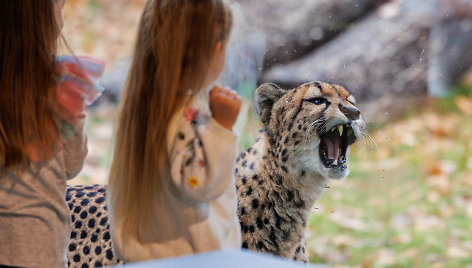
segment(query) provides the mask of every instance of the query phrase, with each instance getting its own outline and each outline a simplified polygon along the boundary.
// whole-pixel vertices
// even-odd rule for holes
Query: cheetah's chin
[[[328,169],[336,169],[341,171],[347,169],[347,153],[350,145],[354,143],[356,139],[354,132],[350,124],[341,124],[333,127],[329,130],[320,134],[319,156],[324,167]]]

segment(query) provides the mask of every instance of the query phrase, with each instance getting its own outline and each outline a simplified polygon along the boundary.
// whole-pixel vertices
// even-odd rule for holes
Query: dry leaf
[[[459,97],[457,97],[455,101],[456,103],[457,108],[463,113],[467,115],[472,115],[472,99],[467,97],[461,96]]]
[[[447,253],[448,257],[453,258],[467,258],[471,255],[469,255],[469,251],[466,250],[456,246],[452,246],[447,249]]]

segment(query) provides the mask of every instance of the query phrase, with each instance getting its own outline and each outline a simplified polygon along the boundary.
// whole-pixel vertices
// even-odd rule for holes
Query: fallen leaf
[[[390,249],[382,249],[377,252],[376,261],[376,266],[380,266],[381,267],[391,265],[395,263],[396,257],[396,252]]]
[[[455,246],[454,246],[447,248],[447,253],[448,257],[453,258],[460,258],[460,259],[469,257],[470,256],[468,251],[459,247]]]
[[[339,234],[341,235],[336,235],[333,239],[333,244],[337,246],[343,247],[345,246],[349,246],[353,244],[354,242],[354,238],[348,235],[344,234]]]
[[[467,97],[461,96],[459,97],[457,97],[455,101],[457,108],[463,113],[467,115],[472,115],[472,99]]]

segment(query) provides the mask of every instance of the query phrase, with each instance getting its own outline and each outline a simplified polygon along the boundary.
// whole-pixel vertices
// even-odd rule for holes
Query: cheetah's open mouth
[[[319,152],[320,158],[323,164],[327,168],[338,168],[342,169],[346,168],[346,153],[349,146],[354,143],[355,139],[354,131],[350,125],[341,124],[333,127],[329,130],[325,132],[320,135],[321,142],[319,148]]]

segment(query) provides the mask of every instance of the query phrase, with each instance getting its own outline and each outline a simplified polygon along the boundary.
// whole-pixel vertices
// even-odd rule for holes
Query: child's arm
[[[85,112],[78,121],[73,128],[75,129],[74,134],[67,137],[63,142],[64,156],[65,167],[67,179],[71,179],[75,177],[82,169],[84,164],[85,158],[88,152],[87,145],[87,137],[86,132],[84,127],[85,119]]]
[[[237,137],[231,129],[236,119],[241,102],[239,97],[234,93],[220,88],[212,91],[210,99],[210,108],[213,114],[213,118],[205,125],[199,126],[192,122],[198,115],[196,110],[189,109],[184,112],[184,116],[189,119],[184,126],[177,131],[177,135],[171,155],[171,169],[172,179],[175,185],[182,195],[184,200],[194,203],[207,202],[220,196],[227,188],[232,181],[233,165],[237,151]]]
[[[62,56],[57,58],[57,70],[61,75],[57,94],[56,105],[54,107],[56,113],[60,121],[61,132],[63,139],[64,158],[67,178],[70,179],[77,175],[83,167],[85,158],[87,154],[87,136],[84,127],[87,107],[95,101],[100,95],[103,89],[97,82],[104,69],[104,62],[99,60],[88,57]]]

